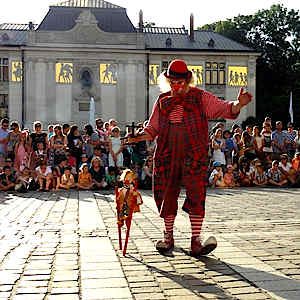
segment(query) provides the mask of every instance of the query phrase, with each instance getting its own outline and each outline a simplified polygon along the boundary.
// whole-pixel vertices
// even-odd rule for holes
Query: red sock
[[[190,220],[192,233],[192,237],[196,237],[195,236],[199,237],[200,235],[203,219],[204,218],[198,215],[192,215],[190,214],[189,216]]]
[[[173,230],[175,218],[175,215],[170,215],[165,217],[164,216],[165,230],[166,232],[171,233],[173,234]]]

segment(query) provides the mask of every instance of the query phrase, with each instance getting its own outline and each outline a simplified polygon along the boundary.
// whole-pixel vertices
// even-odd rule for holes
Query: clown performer
[[[157,145],[154,156],[153,185],[154,198],[160,215],[164,220],[165,228],[163,240],[157,242],[156,249],[161,253],[169,252],[174,248],[173,227],[178,207],[178,201],[181,185],[185,185],[186,197],[182,209],[189,214],[192,234],[191,239],[191,255],[196,257],[208,254],[216,248],[217,242],[214,237],[210,237],[203,243],[200,237],[201,228],[205,213],[205,204],[207,180],[208,152],[208,120],[221,118],[234,119],[238,116],[241,109],[251,101],[252,95],[241,88],[236,101],[223,101],[210,93],[193,86],[193,73],[189,71],[184,60],[175,59],[169,65],[167,70],[160,75],[160,88],[165,83],[168,87],[168,91],[161,94],[155,102],[148,124],[140,135],[128,138],[128,143],[133,143],[145,140],[156,140]]]

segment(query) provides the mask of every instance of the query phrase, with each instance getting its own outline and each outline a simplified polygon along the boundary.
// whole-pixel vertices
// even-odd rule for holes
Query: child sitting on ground
[[[260,160],[256,160],[254,164],[254,166],[252,174],[252,182],[254,186],[263,186],[267,185],[268,181],[267,177],[262,164]]]
[[[225,187],[232,188],[237,186],[235,180],[233,170],[234,172],[234,169],[232,165],[230,163],[227,167],[227,170],[225,174],[224,175],[224,179]]]
[[[56,189],[64,189],[68,190],[72,188],[75,188],[76,186],[74,177],[71,172],[71,167],[68,166],[64,168],[64,174],[58,179],[58,183]]]
[[[87,190],[91,189],[93,186],[93,182],[92,177],[89,171],[89,168],[87,163],[85,163],[81,165],[79,172],[78,180],[78,184],[77,185],[78,189]]]
[[[46,164],[45,162],[41,162],[40,166],[39,166],[36,168],[37,180],[39,184],[39,191],[43,191],[45,187],[45,191],[49,191],[50,187],[51,183],[52,185],[53,176],[51,167]]]
[[[14,175],[12,174],[11,167],[7,166],[4,166],[3,168],[3,172],[0,176],[0,191],[9,191],[14,190],[15,186],[16,179]]]
[[[282,173],[283,178],[288,180],[291,185],[294,185],[296,181],[296,171],[292,168],[292,164],[288,161],[288,155],[286,154],[282,154],[281,156],[281,160],[279,163],[279,169]]]
[[[27,167],[25,167],[22,172],[17,179],[16,183],[15,188],[16,191],[22,193],[26,192],[30,190],[35,190],[36,188],[36,184],[29,168]]]
[[[288,181],[288,180],[283,178],[282,173],[279,169],[279,162],[276,160],[275,159],[272,163],[272,167],[267,171],[268,183],[273,186],[282,186],[287,185]]]
[[[222,188],[226,186],[224,180],[222,168],[222,166],[221,162],[216,161],[214,162],[213,163],[213,168],[214,168],[211,174],[210,175],[209,180],[209,184],[213,187]]]
[[[94,156],[91,162],[91,167],[89,171],[90,171],[95,189],[101,189],[106,187],[107,185],[107,184],[104,179],[105,179],[105,170],[103,166],[102,167],[102,162],[99,156]]]

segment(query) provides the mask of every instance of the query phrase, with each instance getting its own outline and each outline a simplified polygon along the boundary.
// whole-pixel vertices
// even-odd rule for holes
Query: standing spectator
[[[108,134],[110,136],[112,131],[112,127],[113,128],[118,125],[118,122],[114,119],[109,119]]]
[[[76,169],[78,170],[81,159],[82,151],[83,140],[80,133],[77,125],[72,125],[69,132],[67,136],[67,145],[69,149],[69,152],[71,156],[75,157],[76,161]]]
[[[103,127],[103,129],[107,137],[109,137],[110,134],[109,129],[109,122],[104,122]]]
[[[272,122],[271,117],[267,116],[266,116],[264,120],[264,123],[266,123],[270,124],[270,128],[272,126]]]
[[[279,169],[279,162],[276,160],[275,159],[272,163],[272,167],[267,171],[268,183],[273,186],[282,186],[287,185],[288,181],[286,181],[288,180],[283,178],[282,173]]]
[[[20,140],[17,143],[15,147],[15,154],[14,167],[18,173],[23,171],[24,168],[29,166],[29,157],[28,148],[26,143],[27,139],[27,132],[25,131],[26,132],[23,131],[20,136]]]
[[[48,149],[48,142],[47,133],[43,132],[42,129],[42,124],[40,121],[35,121],[33,124],[33,128],[34,130],[35,131],[30,134],[29,143],[33,151],[39,150],[37,148],[37,144],[39,143],[43,143],[43,149],[47,151]]]
[[[233,139],[229,130],[225,130],[223,133],[223,135],[225,142],[225,146],[224,153],[227,165],[231,165],[233,163],[232,158],[233,160],[233,154],[232,156],[234,149],[234,143]]]
[[[296,146],[295,139],[297,135],[297,133],[294,129],[294,127],[292,123],[290,121],[287,125],[286,138],[287,136],[287,145],[286,145],[288,157],[291,159],[293,158],[296,150]]]
[[[104,166],[107,166],[108,164],[108,137],[103,127],[104,123],[102,119],[101,118],[97,118],[99,119],[96,119],[96,132],[98,133],[99,139],[99,146],[101,150],[102,153],[101,158]]]
[[[84,142],[84,145],[83,145],[85,153],[86,153],[89,159],[93,159],[92,158],[94,154],[94,148],[95,146],[100,144],[100,140],[98,135],[94,130],[92,126],[93,125],[88,124],[84,126],[85,134],[83,138]]]
[[[9,134],[8,130],[9,124],[9,120],[5,118],[4,117],[1,121],[0,134],[0,166],[3,166],[5,160],[7,156],[7,150],[8,134]]]
[[[51,138],[49,142],[50,148],[50,150],[53,154],[53,162],[55,162],[51,165],[57,165],[60,160],[66,157],[66,153],[65,152],[67,145],[67,137],[63,134],[62,129],[63,128],[59,125],[55,125],[54,128],[54,134]]]
[[[272,136],[272,131],[271,124],[267,122],[264,122],[263,125],[263,129],[261,133],[262,137],[262,141],[263,149],[262,147],[264,158],[266,159],[267,155],[269,157],[273,155]]]
[[[47,156],[48,158],[47,152],[44,147],[44,143],[42,142],[38,142],[37,145],[37,150],[30,153],[30,168],[33,169],[37,168],[42,162],[47,163],[48,163],[48,161]]]
[[[233,163],[236,164],[238,163],[239,159],[239,157],[243,155],[243,143],[241,139],[241,135],[238,133],[234,133],[233,138],[234,145],[234,149],[232,154],[233,158]]]
[[[13,162],[15,158],[15,148],[17,144],[20,140],[21,134],[20,128],[18,122],[12,122],[11,125],[11,130],[8,135],[7,150],[7,155]]]
[[[14,190],[15,186],[16,178],[14,174],[12,172],[11,168],[8,166],[4,166],[3,168],[3,172],[0,176],[0,191],[5,191]]]
[[[109,166],[119,167],[123,167],[123,152],[122,154],[123,147],[121,142],[120,133],[120,128],[116,126],[112,128],[112,136],[110,137],[109,144]]]
[[[68,123],[64,123],[62,127],[62,131],[65,136],[67,136],[69,132],[70,128],[70,125]]]
[[[259,127],[258,126],[254,126],[253,129],[253,136],[254,140],[253,142],[254,148],[256,155],[259,159],[263,159],[263,138],[260,133]]]
[[[241,141],[242,139],[243,145],[244,155],[247,159],[251,161],[252,160],[256,157],[254,145],[254,137],[251,135],[249,133],[246,129],[242,134]]]
[[[286,133],[282,131],[283,126],[281,121],[277,121],[276,124],[276,128],[272,133],[273,154],[273,160],[278,160],[280,159],[280,155],[287,152],[287,148],[286,147],[288,142]]]
[[[251,137],[253,134],[253,127],[251,125],[247,125],[246,128],[246,130],[249,134]]]
[[[50,124],[49,126],[48,124],[48,132],[47,136],[48,140],[49,141],[54,134],[54,125]]]
[[[300,152],[300,128],[298,128],[296,134],[296,136],[294,140],[295,146],[295,152]]]
[[[213,149],[212,159],[214,162],[218,162],[222,165],[224,166],[226,165],[225,154],[224,156],[225,145],[225,141],[222,137],[222,129],[218,128],[215,132],[215,133],[212,139],[212,151]]]

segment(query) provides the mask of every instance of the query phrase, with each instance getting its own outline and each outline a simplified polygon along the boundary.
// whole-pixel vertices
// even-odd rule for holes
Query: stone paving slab
[[[186,254],[190,241],[190,232],[188,216],[180,211],[175,221],[175,239],[176,245],[172,256],[161,256],[155,250],[155,242],[162,237],[163,221],[158,215],[150,191],[142,191],[143,201],[142,212],[134,215],[131,231],[131,235],[126,258],[118,248],[115,205],[113,193],[100,193],[71,191],[54,193],[0,194],[0,299],[50,300],[121,299],[273,299],[300,299],[300,189],[269,189],[256,189],[208,190],[206,217],[203,229],[204,236],[214,234],[218,240],[218,247],[210,256],[199,259],[192,258]],[[183,203],[184,196],[182,192],[179,202]]]

